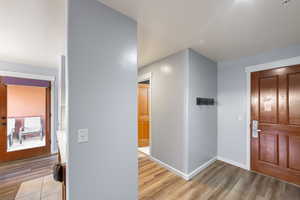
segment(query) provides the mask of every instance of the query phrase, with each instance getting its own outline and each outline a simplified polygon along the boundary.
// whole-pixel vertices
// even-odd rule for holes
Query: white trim
[[[146,81],[149,80],[149,151],[150,157],[152,154],[152,150],[151,146],[152,142],[152,72],[150,72],[139,76],[138,78],[138,82]]]
[[[219,160],[226,163],[236,166],[243,169],[248,170],[248,169],[247,165],[245,165],[235,161],[221,157],[218,156],[218,160]]]
[[[277,68],[290,66],[300,64],[300,56],[296,57],[292,58],[279,60],[274,62],[261,64],[252,66],[246,67],[247,85],[247,95],[246,97],[247,105],[246,111],[247,109],[247,124],[246,128],[247,138],[246,136],[247,160],[246,169],[250,170],[251,168],[251,144],[250,146],[251,138],[250,126],[251,122],[251,107],[250,103],[251,93],[250,95],[251,87],[251,72],[253,72]]]
[[[300,64],[300,56],[296,57],[295,57],[287,59],[280,60],[273,62],[267,63],[251,66],[245,68],[247,73],[252,72],[266,70],[270,69],[283,67],[295,65]]]
[[[65,106],[66,102],[65,97],[66,96],[65,93],[66,88],[65,87],[65,82],[66,73],[65,75],[66,64],[65,66],[66,60],[66,58],[63,54],[61,57],[61,66],[59,71],[57,84],[58,92],[57,90],[58,108],[58,115],[57,122],[58,120],[57,130],[64,131],[65,131],[65,124],[61,124],[64,122],[66,122],[62,120],[66,118],[62,116],[62,110],[63,108],[65,112]],[[62,99],[63,97],[64,95],[64,99]]]
[[[251,72],[247,72],[247,78],[246,76],[247,82],[247,89],[246,106],[247,106],[246,110],[247,114],[246,119],[247,120],[246,123],[246,149],[247,147],[246,151],[247,155],[246,158],[246,162],[247,170],[251,170],[251,132],[250,128],[251,122],[251,99],[250,101],[251,93]]]
[[[183,172],[182,172],[179,170],[178,170],[171,166],[163,162],[158,159],[155,158],[151,156],[149,156],[150,159],[155,162],[162,166],[164,168],[165,168],[175,174],[179,176],[188,181],[189,180],[188,175]]]
[[[25,78],[32,79],[43,80],[50,81],[54,82],[55,80],[55,76],[49,76],[34,74],[30,74],[17,72],[9,71],[0,71],[0,76],[7,76],[12,77]]]
[[[56,153],[58,152],[58,148],[53,145],[55,145],[55,141],[57,140],[56,136],[56,132],[54,124],[55,123],[54,119],[55,113],[55,81],[53,81],[55,80],[51,81],[51,104],[50,102],[51,110],[50,120],[51,126],[51,153],[54,154],[52,153]]]
[[[217,160],[217,157],[215,157],[203,164],[196,169],[192,172],[188,174],[181,171],[171,166],[170,165],[163,162],[162,161],[151,156],[149,156],[150,159],[155,162],[162,166],[164,168],[165,168],[175,174],[181,177],[185,180],[188,181],[190,180],[212,164]]]
[[[6,76],[19,78],[23,78],[41,80],[50,81],[51,83],[51,112],[51,119],[50,117],[51,125],[51,153],[57,153],[57,151],[55,151],[54,145],[54,141],[56,141],[56,139],[55,135],[56,131],[54,127],[55,106],[55,76],[50,76],[34,74],[23,73],[10,71],[0,71],[0,76]]]
[[[187,180],[190,180],[197,175],[202,171],[208,167],[212,164],[217,160],[217,157],[215,157],[213,158],[200,166],[192,172],[187,175]]]
[[[184,150],[183,154],[184,160],[184,169],[187,174],[189,170],[189,109],[190,89],[190,75],[189,77],[190,69],[190,52],[189,48],[186,52],[186,65],[184,69],[184,95],[183,99],[184,103],[183,124],[184,122],[183,131],[184,135],[183,133]]]

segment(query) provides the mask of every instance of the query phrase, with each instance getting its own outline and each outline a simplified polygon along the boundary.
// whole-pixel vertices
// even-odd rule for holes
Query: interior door
[[[140,147],[144,147],[149,146],[149,84],[139,84],[138,87],[138,146]]]
[[[251,125],[252,129],[251,146],[251,164],[252,170],[285,180],[296,184],[300,184],[300,65],[299,65],[251,73],[251,115],[252,121]]]
[[[25,130],[23,130],[23,140],[17,140],[18,136],[20,139],[20,131],[18,125],[20,118],[13,117],[14,122],[10,121],[12,118],[8,117],[8,101],[10,101],[8,97],[8,89],[10,85],[7,84],[4,77],[0,77],[0,163],[10,161],[29,158],[37,156],[46,155],[51,154],[51,138],[50,129],[51,125],[50,121],[51,99],[51,93],[50,82],[48,87],[43,87],[44,92],[45,116],[44,120],[41,120],[43,134],[40,134],[44,142],[43,145],[38,146],[34,146],[32,141],[28,139],[29,132],[27,131],[25,136]],[[38,84],[42,81],[32,81],[28,79],[24,81],[23,79],[13,78],[9,80],[11,81]],[[30,111],[30,105],[25,104],[28,102],[23,102],[25,107],[29,107]],[[24,144],[28,144],[27,148],[22,148]],[[29,116],[25,118],[34,118],[33,116]],[[22,124],[24,127],[24,118]],[[7,128],[13,126],[13,129]],[[8,129],[12,129],[11,133]]]

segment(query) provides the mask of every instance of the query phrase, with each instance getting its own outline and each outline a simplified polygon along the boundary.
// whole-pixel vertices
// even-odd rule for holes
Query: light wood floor
[[[187,182],[181,178],[173,174],[147,158],[148,157],[139,155],[139,200],[300,200],[300,188],[273,178],[244,170],[219,161],[217,161],[198,175],[191,181]]]
[[[139,159],[139,200],[300,200],[300,188],[273,178],[250,172],[244,170],[219,161],[216,162],[202,172],[191,181],[188,182],[168,171],[152,161],[144,154],[140,154]],[[20,188],[20,185],[24,182],[51,174],[52,170],[51,167],[57,158],[55,157],[43,158],[36,160],[31,160],[24,162],[18,162],[7,165],[0,165],[0,200],[14,200],[17,192]]]
[[[0,164],[0,200],[14,200],[17,193],[20,188],[21,184],[27,181],[32,180],[46,176],[52,174],[52,169],[53,165],[57,160],[57,155],[52,155],[54,156],[43,157],[25,160]]]

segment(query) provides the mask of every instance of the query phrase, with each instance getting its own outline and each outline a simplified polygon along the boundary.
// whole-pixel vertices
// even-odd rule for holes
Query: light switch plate
[[[241,115],[238,116],[238,121],[242,121],[243,120],[243,116]]]
[[[78,132],[78,143],[84,143],[88,142],[88,129],[79,129]]]

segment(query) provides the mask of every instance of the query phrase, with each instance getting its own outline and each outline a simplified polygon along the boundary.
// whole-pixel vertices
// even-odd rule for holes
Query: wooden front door
[[[149,146],[149,84],[139,84],[138,87],[138,146],[141,147]]]
[[[8,96],[8,85],[3,82],[3,77],[0,77],[0,163],[10,161],[29,158],[37,156],[45,155],[49,155],[51,152],[51,136],[50,129],[51,125],[50,119],[51,91],[51,87],[39,88],[44,90],[44,102],[40,102],[45,104],[45,112],[44,116],[40,116],[41,120],[36,120],[36,119],[40,117],[33,116],[19,117],[8,117],[8,104],[9,100]],[[24,121],[26,117],[27,122],[37,121],[41,122],[41,131],[39,132],[34,131],[30,132],[30,130],[25,128]],[[30,110],[30,104],[22,99],[18,99],[18,106],[23,105],[28,110]],[[35,140],[32,139],[34,136]]]
[[[286,67],[263,71],[255,72],[251,74],[251,129],[251,154],[251,166],[252,170],[268,175],[279,178],[283,180],[297,184],[300,184],[300,65]]]

